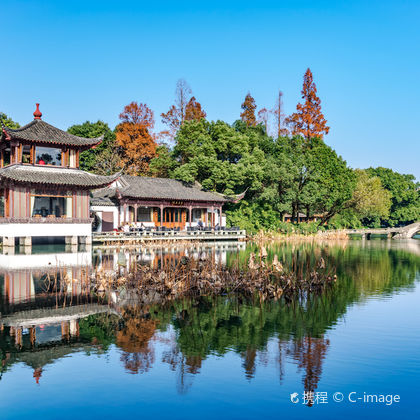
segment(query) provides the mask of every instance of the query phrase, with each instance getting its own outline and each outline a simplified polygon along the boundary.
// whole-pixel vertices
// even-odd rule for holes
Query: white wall
[[[0,255],[0,270],[7,270],[28,269],[37,268],[72,267],[78,267],[91,266],[92,260],[90,252],[78,252],[76,253],[63,253],[33,254],[27,255],[19,254],[13,255]]]
[[[115,206],[91,206],[90,209],[91,211],[96,213],[100,219],[100,223],[97,230],[99,232],[103,231],[102,230],[102,212],[112,212],[113,214],[113,225],[115,230],[118,226],[118,208]]]
[[[29,236],[36,237],[51,237],[74,236],[91,236],[91,223],[14,223],[8,223],[6,224],[0,224],[0,236],[11,237],[25,237]]]
[[[98,227],[97,231],[100,232],[102,231],[102,212],[113,212],[113,217],[114,229],[118,228],[119,224],[119,219],[123,224],[124,216],[124,208],[121,204],[120,206],[91,206],[91,211],[95,212],[98,216],[100,220],[100,224]],[[223,214],[220,222],[219,211],[214,208],[215,218],[215,223],[217,223],[221,226],[226,226],[226,218]],[[191,226],[197,226],[197,222],[200,217],[203,221],[204,213],[205,209],[200,209],[202,216],[196,217],[196,221],[191,222]],[[144,226],[149,227],[147,226],[153,227],[155,226],[154,222],[143,222]],[[127,204],[126,209],[126,216],[125,220],[129,221],[129,207]],[[153,207],[149,206],[151,214],[151,220],[153,220]],[[211,209],[210,207],[206,210],[211,214]],[[186,226],[189,226],[189,223],[187,222]],[[118,217],[118,213],[120,215],[120,219]]]

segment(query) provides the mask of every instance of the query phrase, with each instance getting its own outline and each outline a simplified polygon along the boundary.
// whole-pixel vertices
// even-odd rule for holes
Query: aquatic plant
[[[120,305],[124,304],[141,303],[149,304],[187,297],[228,295],[239,295],[249,298],[258,298],[262,301],[269,299],[279,300],[283,296],[286,300],[295,297],[305,298],[308,294],[321,292],[336,282],[335,268],[329,266],[321,256],[315,263],[309,253],[296,253],[290,265],[282,265],[277,255],[269,262],[266,247],[260,246],[258,254],[251,253],[247,265],[240,263],[239,259],[234,263],[230,262],[229,266],[221,264],[212,258],[201,257],[195,258],[184,256],[176,263],[167,265],[157,268],[141,265],[137,262],[122,274],[112,271],[97,271],[93,278],[95,291],[101,295],[110,294],[111,301]]]

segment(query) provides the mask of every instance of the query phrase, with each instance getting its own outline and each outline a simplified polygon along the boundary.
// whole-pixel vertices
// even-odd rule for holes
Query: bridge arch
[[[420,233],[420,221],[419,221],[403,227],[400,230],[393,238],[398,239],[408,239],[413,238],[419,231]]]

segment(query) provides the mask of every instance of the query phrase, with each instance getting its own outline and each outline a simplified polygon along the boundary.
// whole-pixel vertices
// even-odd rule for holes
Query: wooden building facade
[[[173,179],[126,176],[122,176],[109,187],[94,192],[91,202],[91,209],[97,216],[99,220],[98,231],[112,231],[128,224],[153,228],[160,227],[183,230],[187,228],[199,225],[206,227],[224,226],[225,222],[222,212],[223,205],[227,200],[221,195],[213,192],[205,191],[198,185],[190,185]]]
[[[42,115],[37,104],[37,109],[34,113],[34,120],[20,129],[13,129],[3,126],[0,139],[0,236],[3,240],[3,246],[14,246],[16,238],[23,238],[24,245],[31,245],[31,237],[60,236],[68,238],[73,243],[78,241],[89,242],[91,234],[91,222],[89,204],[90,190],[107,186],[117,179],[118,175],[109,177],[93,175],[79,169],[79,157],[81,152],[99,144],[103,138],[87,139],[72,135],[41,120]]]

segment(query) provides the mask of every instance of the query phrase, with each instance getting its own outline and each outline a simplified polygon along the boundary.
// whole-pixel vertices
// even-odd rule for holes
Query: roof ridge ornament
[[[34,113],[33,114],[35,120],[41,120],[42,114],[42,113],[39,109],[39,103],[36,103],[36,109]]]

